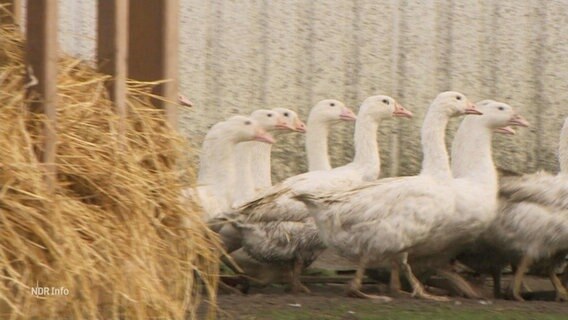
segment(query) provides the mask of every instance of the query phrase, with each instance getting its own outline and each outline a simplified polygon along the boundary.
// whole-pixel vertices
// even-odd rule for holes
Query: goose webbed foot
[[[395,258],[394,262],[403,273],[410,283],[413,289],[412,296],[415,297],[430,300],[443,302],[450,301],[449,297],[441,296],[437,296],[427,293],[422,284],[416,277],[413,273],[411,268],[407,261],[408,259],[408,253],[402,253],[401,255]]]
[[[347,296],[357,298],[366,299],[375,301],[380,302],[388,302],[392,301],[392,298],[386,296],[366,294],[359,290],[353,282],[351,282],[348,286],[346,293]]]
[[[422,285],[419,285],[414,288],[412,293],[412,297],[428,300],[442,302],[446,302],[451,301],[450,297],[433,295],[426,292],[426,291]]]
[[[290,287],[289,291],[294,294],[303,293],[311,293],[311,290],[302,283],[300,279],[304,263],[302,259],[296,259],[291,267],[290,278]]]
[[[288,291],[293,294],[304,293],[311,293],[311,290],[299,281],[293,281],[292,283],[291,281]]]
[[[479,299],[483,298],[482,294],[470,283],[460,275],[456,272],[450,269],[439,268],[441,269],[437,269],[437,273],[441,276],[447,279],[455,289],[462,295],[467,298],[472,299]]]

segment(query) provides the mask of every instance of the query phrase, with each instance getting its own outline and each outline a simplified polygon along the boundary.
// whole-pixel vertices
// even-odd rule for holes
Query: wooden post
[[[97,32],[97,66],[99,71],[112,76],[112,78],[107,84],[111,99],[120,118],[119,131],[119,135],[123,136],[125,131],[125,123],[127,115],[126,96],[127,61],[128,39],[128,0],[98,0],[98,7]]]
[[[30,94],[39,99],[30,106],[32,111],[46,113],[47,121],[44,128],[45,142],[43,149],[39,151],[39,156],[45,167],[47,184],[53,191],[56,181],[56,168],[55,164],[56,148],[56,127],[57,81],[57,27],[57,6],[58,0],[35,0],[27,2],[27,22],[26,35],[27,41],[26,56],[30,71],[30,77],[37,79],[37,84],[29,88]]]
[[[0,0],[0,5],[4,8],[3,12],[0,12],[0,24],[21,24],[21,0]]]
[[[166,109],[167,118],[173,128],[177,128],[177,108],[176,104],[178,91],[178,15],[179,5],[178,0],[130,0],[129,37],[129,59],[128,70],[130,78],[143,81],[169,80],[169,82],[158,86],[155,93],[170,101],[169,103],[155,100],[155,104]]]

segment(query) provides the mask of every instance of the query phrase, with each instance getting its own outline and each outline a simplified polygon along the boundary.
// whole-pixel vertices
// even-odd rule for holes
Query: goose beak
[[[350,108],[343,108],[341,112],[340,117],[341,120],[350,121],[354,121],[358,118],[357,117]]]
[[[470,102],[468,102],[468,105],[465,110],[465,114],[470,115],[482,115],[483,113],[477,109],[476,105]]]
[[[270,144],[274,144],[275,142],[274,138],[268,133],[263,129],[258,129],[253,139],[256,141],[262,142]]]
[[[283,118],[279,118],[277,124],[276,123],[276,128],[282,130],[286,130],[295,131],[296,129],[287,123]]]
[[[516,126],[525,127],[529,127],[530,125],[530,124],[525,118],[518,114],[515,114],[511,120],[509,121],[509,125]]]
[[[398,117],[408,118],[412,118],[413,117],[413,113],[405,108],[401,105],[398,103],[396,103],[395,107],[395,111],[393,112],[393,116]]]
[[[178,103],[183,106],[189,107],[193,107],[193,103],[187,98],[183,95],[182,94],[178,94]]]
[[[495,132],[508,135],[515,135],[516,133],[516,132],[512,127],[508,126],[504,127],[502,127],[495,130]]]
[[[295,124],[295,131],[302,133],[306,133],[307,129],[307,128],[304,122],[303,123],[300,119],[296,119]]]

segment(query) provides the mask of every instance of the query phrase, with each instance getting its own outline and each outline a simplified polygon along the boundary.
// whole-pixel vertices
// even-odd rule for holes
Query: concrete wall
[[[427,105],[440,91],[454,90],[463,92],[474,101],[489,98],[504,101],[516,107],[534,126],[512,138],[498,137],[495,144],[498,166],[521,172],[531,172],[541,168],[557,171],[556,151],[560,127],[568,112],[568,1],[512,0],[442,0],[438,1],[402,0],[278,0],[181,0],[180,25],[181,89],[196,105],[193,111],[183,113],[182,127],[194,148],[198,148],[206,130],[214,123],[234,114],[247,113],[258,108],[288,107],[297,110],[304,120],[312,104],[323,98],[338,98],[355,108],[366,96],[377,94],[390,94],[415,113],[414,121],[397,120],[383,125],[379,135],[383,164],[383,175],[414,174],[420,167],[419,130]],[[94,0],[62,0],[62,46],[66,51],[90,59],[94,48]],[[274,165],[278,179],[303,171],[305,166],[302,136],[291,135],[275,146]],[[352,157],[352,125],[340,125],[335,132],[331,150],[334,165],[346,164]]]

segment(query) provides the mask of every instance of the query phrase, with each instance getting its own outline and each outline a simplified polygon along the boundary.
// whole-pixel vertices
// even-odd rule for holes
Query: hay
[[[191,168],[183,166],[186,142],[166,124],[163,112],[149,105],[149,84],[130,82],[128,103],[129,111],[124,139],[118,133],[119,118],[114,112],[104,86],[106,78],[79,61],[66,57],[60,59],[58,84],[59,96],[57,111],[57,186],[52,193],[46,186],[37,154],[43,144],[42,128],[46,121],[44,115],[27,111],[24,86],[27,82],[23,60],[23,42],[15,27],[3,25],[0,30],[0,311],[5,312],[0,318],[20,318],[175,319],[196,318],[196,308],[204,291],[208,296],[213,317],[218,268],[219,241],[203,222],[198,206],[183,206],[179,199],[183,179],[193,175]],[[33,295],[31,289],[37,286],[68,289],[68,295],[47,296]]]

